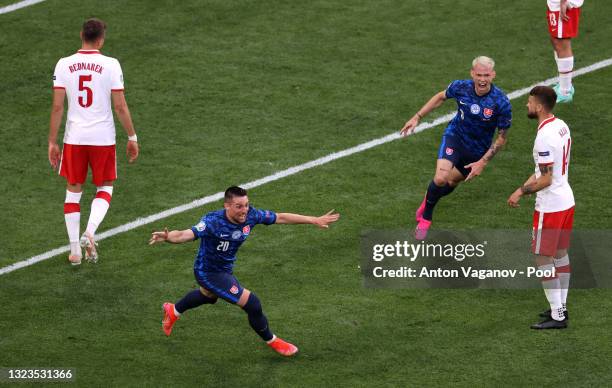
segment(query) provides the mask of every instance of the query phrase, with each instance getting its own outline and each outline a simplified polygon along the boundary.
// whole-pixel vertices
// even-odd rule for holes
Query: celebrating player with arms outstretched
[[[234,186],[227,189],[225,193],[224,209],[208,213],[192,228],[184,230],[154,232],[149,243],[152,244],[164,241],[172,243],[185,243],[201,238],[200,248],[194,264],[194,275],[201,289],[190,292],[175,304],[163,303],[164,317],[162,324],[165,334],[169,336],[176,321],[185,311],[206,304],[214,304],[219,297],[230,303],[238,305],[247,313],[250,326],[273,349],[283,356],[292,356],[298,351],[297,347],[273,335],[269,328],[267,318],[263,313],[260,301],[254,293],[243,287],[233,275],[233,268],[238,250],[247,238],[256,224],[268,225],[275,224],[312,224],[322,228],[328,228],[330,224],[340,219],[338,214],[331,211],[319,217],[306,216],[289,213],[277,213],[267,210],[259,210],[250,206],[246,190]]]
[[[552,87],[538,86],[531,90],[527,105],[529,118],[538,120],[538,130],[533,150],[533,155],[536,166],[535,173],[509,197],[508,204],[513,207],[517,207],[521,197],[526,194],[537,193],[533,223],[532,249],[536,256],[536,263],[540,269],[554,273],[554,276],[543,278],[542,284],[551,309],[540,315],[547,319],[530,327],[534,329],[555,329],[567,327],[568,316],[566,304],[570,275],[570,265],[568,251],[574,216],[574,196],[568,181],[568,171],[572,141],[567,124],[554,116],[552,112],[557,96]]]
[[[486,165],[502,147],[506,142],[507,132],[511,125],[511,105],[506,95],[491,82],[495,79],[494,61],[490,58],[481,56],[473,59],[471,73],[472,80],[457,80],[452,82],[447,89],[436,94],[405,124],[401,131],[402,136],[411,135],[423,117],[441,105],[448,98],[456,98],[458,110],[456,115],[446,128],[439,148],[435,174],[427,190],[426,195],[416,212],[417,227],[414,234],[418,240],[424,240],[431,225],[434,207],[441,198],[451,193],[460,182],[480,175]],[[492,140],[496,127],[499,135],[492,146]]]
[[[59,168],[59,173],[67,180],[67,189],[64,207],[65,220],[70,244],[69,262],[74,265],[81,264],[82,247],[86,248],[86,260],[96,263],[98,258],[94,236],[110,205],[113,189],[113,182],[117,179],[115,147],[115,128],[111,106],[111,98],[116,113],[128,136],[127,151],[130,164],[136,160],[139,150],[131,116],[124,95],[124,87],[122,71],[119,63],[116,59],[102,55],[99,51],[104,44],[106,24],[97,18],[85,21],[81,33],[82,47],[76,54],[59,60],[56,66],[53,79],[53,102],[48,140],[48,159],[54,169]],[[79,240],[80,226],[80,203],[82,189],[88,170],[91,165],[93,183],[97,186],[97,193],[92,203],[90,215],[86,230]],[[56,141],[64,110],[64,100],[67,96],[68,109],[62,154]]]

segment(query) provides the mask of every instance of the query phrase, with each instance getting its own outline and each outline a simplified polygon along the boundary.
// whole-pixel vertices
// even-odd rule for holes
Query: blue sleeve
[[[449,84],[446,90],[446,98],[456,98],[458,90],[461,85],[461,81],[459,80],[455,80]]]
[[[208,236],[208,235],[213,232],[211,231],[212,225],[211,220],[210,220],[206,216],[202,217],[198,224],[195,225],[191,227],[191,229],[194,234],[194,240]]]
[[[498,117],[497,124],[498,129],[502,129],[506,130],[510,128],[512,123],[512,110],[511,105],[508,99],[504,98],[500,105],[500,112]]]
[[[270,210],[264,210],[260,209],[252,208],[253,215],[252,217],[255,223],[255,224],[259,224],[270,225],[275,223],[277,217],[276,213]]]

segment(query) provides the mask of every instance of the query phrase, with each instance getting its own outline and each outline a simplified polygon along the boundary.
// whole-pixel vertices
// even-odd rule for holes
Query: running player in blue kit
[[[487,164],[506,143],[507,132],[511,125],[512,116],[510,102],[504,92],[491,83],[495,77],[494,62],[491,58],[480,56],[472,61],[471,80],[455,80],[446,89],[436,94],[405,124],[401,131],[402,137],[412,134],[422,118],[441,105],[448,98],[456,99],[458,110],[456,115],[447,126],[439,148],[435,174],[428,187],[425,197],[416,212],[417,226],[415,230],[415,239],[424,240],[431,225],[434,207],[441,198],[451,193],[462,180],[469,180],[480,175]],[[498,135],[494,143],[492,141],[496,128]]]
[[[233,268],[238,250],[247,238],[256,224],[268,225],[275,224],[312,224],[322,228],[328,228],[330,224],[339,219],[339,214],[332,211],[318,217],[287,213],[277,213],[267,210],[261,210],[250,206],[246,190],[233,186],[226,190],[224,198],[224,209],[207,213],[194,227],[184,230],[153,232],[149,244],[154,244],[158,242],[181,243],[201,239],[199,251],[194,264],[194,275],[201,288],[187,293],[177,304],[163,303],[164,315],[162,327],[166,335],[170,335],[175,322],[186,310],[195,308],[204,304],[215,304],[219,297],[242,308],[247,313],[250,326],[273,349],[283,356],[292,356],[299,350],[296,346],[281,339],[272,334],[258,298],[254,293],[243,287],[233,275]]]

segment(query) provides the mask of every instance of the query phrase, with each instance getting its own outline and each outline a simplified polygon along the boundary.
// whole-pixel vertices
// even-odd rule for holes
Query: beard
[[[538,118],[538,116],[536,112],[532,112],[528,111],[527,116],[530,119],[534,119]]]

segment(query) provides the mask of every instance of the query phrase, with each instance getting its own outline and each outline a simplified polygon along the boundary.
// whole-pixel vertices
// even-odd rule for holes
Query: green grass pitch
[[[190,227],[205,213],[221,206],[218,202],[100,241],[100,264],[71,268],[63,255],[0,277],[0,367],[75,367],[78,386],[602,386],[612,382],[610,318],[612,291],[605,289],[570,290],[571,328],[557,332],[532,332],[528,327],[546,303],[542,290],[365,290],[359,270],[359,234],[366,229],[413,228],[412,216],[433,173],[442,125],[404,140],[393,142],[251,190],[250,199],[257,207],[316,215],[335,207],[343,217],[325,232],[309,226],[258,226],[239,253],[235,274],[244,286],[258,293],[273,331],[301,347],[296,359],[283,359],[269,350],[249,328],[244,313],[223,302],[187,312],[167,339],[160,329],[162,301],[176,301],[195,285],[191,268],[198,244],[146,246],[151,229]],[[121,60],[126,82],[126,95],[138,133],[141,153],[138,163],[128,166],[124,152],[126,136],[118,126],[119,175],[111,208],[100,232],[142,217],[396,131],[432,94],[445,88],[452,79],[466,78],[472,58],[485,54],[497,60],[497,85],[508,92],[557,75],[545,22],[545,1],[345,1],[100,1],[52,0],[0,16],[0,60],[3,86],[0,90],[0,162],[3,172],[0,181],[0,268],[68,243],[63,220],[64,182],[47,163],[47,137],[53,67],[58,59],[79,49],[78,31],[84,19],[95,15],[109,24],[104,52]],[[556,114],[570,124],[574,141],[569,177],[577,199],[576,228],[608,229],[612,226],[606,165],[611,159],[610,67],[575,79],[575,103],[558,107]],[[434,226],[441,228],[529,228],[534,200],[524,200],[519,210],[508,209],[504,200],[531,172],[534,122],[526,120],[525,97],[513,100],[514,122],[507,146],[476,181],[466,184],[438,204]],[[577,69],[612,56],[611,2],[585,2],[580,35],[574,42]],[[84,224],[94,190],[88,182],[81,204]],[[451,101],[427,119],[453,111]]]

